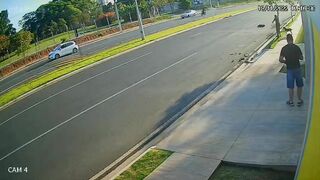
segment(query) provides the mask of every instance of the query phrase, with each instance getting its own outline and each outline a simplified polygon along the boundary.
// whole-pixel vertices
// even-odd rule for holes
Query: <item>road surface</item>
[[[262,13],[254,11],[218,21],[174,36],[154,43],[122,55],[80,72],[45,88],[0,111],[0,179],[60,179],[88,179],[118,158],[187,104],[236,65],[245,54],[250,52],[266,39],[266,37],[275,31],[272,25],[273,13]],[[27,167],[29,173],[8,173],[9,167]],[[257,24],[266,24],[265,28],[257,28]],[[282,13],[282,17],[290,14]]]
[[[55,61],[51,61],[47,60],[40,62],[30,66],[24,70],[14,74],[7,78],[0,81],[0,95],[19,85],[40,75],[46,73],[55,69],[61,64],[70,59],[81,56],[79,52],[78,54],[67,56],[62,58]],[[129,32],[125,33],[109,38],[86,45],[81,47],[81,55],[91,55],[104,50],[125,42],[138,38],[140,38],[139,30]],[[211,16],[239,9],[250,7],[254,7],[256,5],[240,5],[242,6],[237,6],[220,9],[209,10],[207,16],[202,16],[198,15],[194,17],[183,19],[176,19],[153,25],[146,27],[145,30],[146,35],[155,33],[156,32],[173,27],[191,22],[192,21]]]

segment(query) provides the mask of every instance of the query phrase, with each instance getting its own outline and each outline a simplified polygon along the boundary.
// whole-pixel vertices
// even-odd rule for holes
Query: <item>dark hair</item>
[[[288,42],[289,41],[293,41],[293,37],[292,34],[287,34],[286,38]]]

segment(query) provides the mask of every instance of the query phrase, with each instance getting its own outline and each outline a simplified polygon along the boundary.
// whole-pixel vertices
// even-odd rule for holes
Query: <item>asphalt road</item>
[[[254,11],[226,19],[176,35],[130,52],[80,72],[43,89],[8,107],[0,112],[0,179],[87,179],[91,177],[123,154],[196,97],[238,63],[239,59],[250,52],[266,39],[269,34],[274,32],[271,22],[273,18],[273,13],[262,13]],[[29,173],[8,173],[8,167],[27,167]],[[265,28],[256,28],[259,23],[267,24]]]
[[[42,73],[46,73],[55,69],[61,64],[73,58],[81,56],[80,54],[85,56],[87,55],[91,55],[109,48],[113,47],[117,45],[140,37],[140,33],[139,30],[123,33],[110,38],[95,42],[81,47],[80,53],[63,57],[63,58],[53,61],[46,60],[32,65],[25,69],[19,72],[14,74],[7,78],[0,81],[0,95],[15,87],[21,84],[42,74]],[[206,16],[202,16],[198,15],[194,17],[183,19],[176,19],[172,20],[146,27],[145,30],[146,35],[155,33],[159,31],[180,25],[188,23],[192,21],[197,20],[202,18],[219,14],[235,10],[248,7],[254,7],[254,5],[240,5],[242,6],[237,6],[220,9],[214,9],[208,11]]]

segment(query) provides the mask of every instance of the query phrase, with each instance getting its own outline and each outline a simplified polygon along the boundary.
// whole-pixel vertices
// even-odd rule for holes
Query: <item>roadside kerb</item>
[[[218,21],[225,18],[238,15],[255,10],[257,8],[244,8],[246,9],[237,10],[225,13],[210,17],[202,19],[192,22],[155,33],[147,36],[145,42],[138,39],[120,45],[109,49],[105,51],[100,53],[101,54],[111,51],[109,57],[100,59],[94,60],[97,55],[92,56],[87,58],[87,59],[56,70],[47,74],[48,75],[53,74],[58,72],[69,68],[76,68],[75,69],[61,75],[58,75],[54,78],[32,89],[22,93],[16,95],[11,92],[19,88],[22,89],[28,82],[9,91],[0,97],[5,98],[5,94],[6,95],[10,93],[16,96],[16,98],[9,97],[9,101],[2,103],[0,110],[1,110],[29,95],[38,90],[60,80],[68,77],[85,69],[106,61],[110,59],[121,55],[142,47],[146,46],[150,44],[170,37],[202,26]],[[30,83],[34,82],[38,79],[46,77],[44,75],[30,82]],[[123,52],[119,52],[118,53],[119,49],[124,49]],[[80,67],[75,67],[76,64]],[[86,65],[87,60],[89,63]],[[175,32],[169,32],[173,30]],[[82,62],[85,65],[81,65]]]

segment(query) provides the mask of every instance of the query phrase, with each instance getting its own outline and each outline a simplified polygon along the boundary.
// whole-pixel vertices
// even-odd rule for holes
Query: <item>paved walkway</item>
[[[217,88],[212,92],[200,103],[199,107],[187,116],[182,118],[170,133],[157,146],[157,148],[170,150],[176,152],[170,157],[150,175],[146,179],[208,179],[213,172],[222,160],[232,162],[263,165],[276,165],[293,166],[297,165],[303,141],[306,121],[307,109],[307,90],[304,91],[305,106],[299,107],[290,107],[285,104],[287,98],[286,79],[286,75],[279,72],[282,66],[278,61],[279,53],[281,49],[287,42],[282,40],[275,49],[266,51],[254,64],[245,64],[241,66]],[[292,26],[294,38],[298,32],[301,25],[301,17]]]

